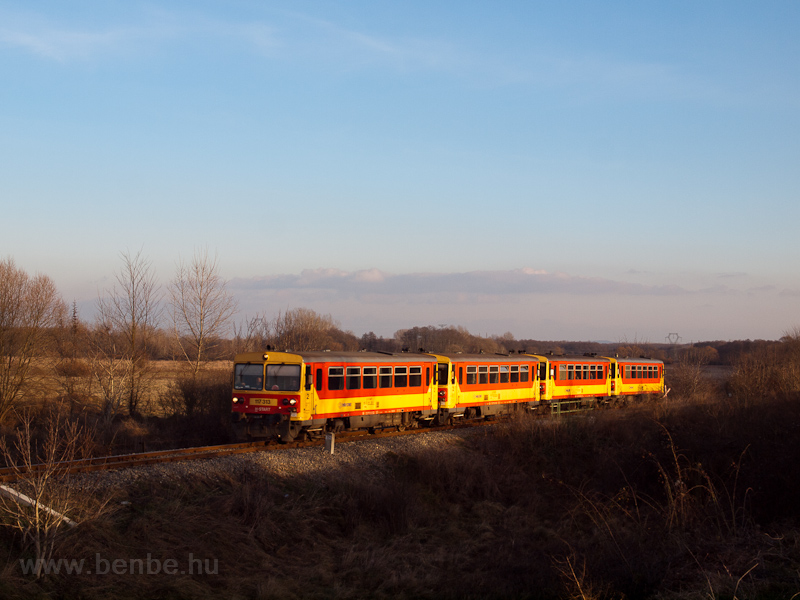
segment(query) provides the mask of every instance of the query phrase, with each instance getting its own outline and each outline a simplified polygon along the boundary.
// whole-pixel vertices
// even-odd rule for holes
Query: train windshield
[[[263,390],[263,364],[236,364],[234,374],[234,388],[238,390]]]
[[[300,365],[273,365],[266,366],[266,390],[277,391],[298,391],[300,388],[300,381],[301,369]]]

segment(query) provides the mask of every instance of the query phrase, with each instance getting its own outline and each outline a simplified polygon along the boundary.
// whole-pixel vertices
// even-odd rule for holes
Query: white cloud
[[[83,59],[142,37],[149,37],[150,32],[129,28],[111,29],[104,31],[80,31],[60,29],[47,26],[29,27],[24,30],[6,28],[0,28],[0,43],[26,50],[43,58],[52,59],[63,62],[72,59]]]
[[[333,269],[305,270],[298,275],[280,275],[235,279],[230,282],[232,290],[251,291],[324,291],[328,293],[367,298],[390,297],[430,297],[442,301],[446,298],[453,302],[473,301],[476,296],[501,296],[523,294],[540,294],[607,295],[640,296],[644,295],[667,296],[686,294],[690,292],[678,286],[672,285],[655,286],[624,282],[601,278],[591,278],[527,268],[507,271],[478,271],[458,273],[427,273],[391,274],[375,269],[350,272]]]
[[[155,42],[183,41],[199,38],[223,39],[236,42],[243,42],[261,53],[268,51],[277,46],[274,27],[260,22],[232,22],[184,13],[159,11],[138,15],[134,18],[141,24],[120,26],[109,25],[73,26],[46,20],[35,15],[0,13],[0,44],[21,49],[43,58],[64,62],[102,57],[115,53],[141,53],[150,52]]]

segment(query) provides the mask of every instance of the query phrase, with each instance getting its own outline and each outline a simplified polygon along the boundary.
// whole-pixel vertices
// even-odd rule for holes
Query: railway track
[[[0,482],[9,482],[17,480],[29,473],[54,469],[62,473],[78,473],[128,468],[173,462],[208,459],[226,455],[265,451],[277,451],[325,445],[325,435],[320,435],[309,440],[292,442],[283,444],[273,441],[259,441],[156,451],[97,457],[58,463],[51,465],[42,464],[9,466],[0,468]],[[476,427],[501,420],[505,417],[495,415],[490,417],[467,420],[454,424],[402,429],[391,427],[370,433],[365,430],[338,432],[335,439],[337,444],[433,432]],[[553,416],[557,417],[594,410],[595,405],[583,407],[581,402],[568,402],[564,405],[575,407],[540,414],[541,417]]]
[[[89,458],[53,464],[18,465],[0,468],[0,481],[5,482],[15,481],[30,473],[56,470],[63,473],[78,473],[137,467],[172,462],[208,459],[226,455],[265,451],[277,451],[300,448],[323,446],[325,442],[324,435],[310,440],[282,444],[271,441],[260,441],[209,446],[195,447]],[[388,429],[370,433],[360,431],[337,433],[335,439],[337,444],[438,431],[444,431],[483,425],[487,422],[482,420],[453,425],[428,427],[402,430]]]

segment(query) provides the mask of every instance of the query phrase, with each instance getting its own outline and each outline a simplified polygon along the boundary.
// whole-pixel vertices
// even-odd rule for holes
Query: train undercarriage
[[[327,419],[315,419],[304,421],[293,421],[286,415],[254,415],[235,413],[233,427],[234,438],[240,441],[262,439],[274,439],[286,443],[301,439],[348,431],[364,430],[372,432],[383,429],[394,428],[401,430],[420,427],[453,425],[467,421],[487,419],[520,411],[526,411],[544,416],[552,415],[557,416],[597,409],[621,407],[638,397],[613,396],[609,397],[589,397],[573,398],[550,401],[484,405],[425,411],[386,413]]]

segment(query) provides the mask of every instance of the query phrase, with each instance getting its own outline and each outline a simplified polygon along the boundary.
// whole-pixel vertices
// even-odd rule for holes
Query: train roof
[[[662,360],[647,358],[622,358],[597,355],[536,355],[552,362],[598,362],[605,363],[615,361],[620,364],[632,363],[639,364],[663,364]]]
[[[576,362],[599,363],[607,363],[611,360],[607,357],[603,356],[589,355],[591,356],[583,355],[534,355],[551,362],[561,362],[566,361],[575,363]]]
[[[273,362],[304,362],[369,363],[382,363],[436,362],[440,356],[455,362],[470,362],[490,364],[533,362],[544,360],[552,362],[595,363],[608,363],[614,361],[620,364],[663,364],[663,361],[649,358],[617,358],[601,356],[571,355],[499,354],[452,354],[446,353],[372,352],[318,351],[296,352],[267,350],[269,351],[238,354],[235,359],[236,362],[262,362],[267,359]]]
[[[663,360],[641,357],[629,357],[627,358],[616,358],[615,360],[620,364],[632,363],[639,364],[663,364]]]
[[[437,357],[443,357],[448,359],[453,362],[467,362],[500,363],[504,363],[539,362],[535,356],[523,354],[487,354],[473,353],[468,354],[458,353],[430,353]]]
[[[410,363],[414,362],[431,363],[436,362],[436,358],[429,354],[407,353],[359,352],[331,351],[313,351],[293,352],[266,351],[238,354],[235,359],[236,362],[262,362],[266,360],[273,362],[320,362],[343,363]]]

